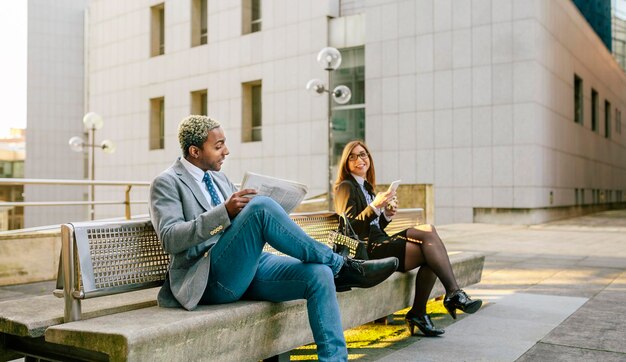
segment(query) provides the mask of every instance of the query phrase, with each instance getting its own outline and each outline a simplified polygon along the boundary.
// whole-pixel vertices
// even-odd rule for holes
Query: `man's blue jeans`
[[[208,284],[200,303],[213,304],[233,302],[242,298],[278,302],[300,299],[307,299],[308,318],[317,347],[319,360],[324,361],[347,361],[347,350],[341,322],[334,281],[334,276],[343,265],[343,258],[324,245],[309,237],[300,227],[296,225],[278,204],[268,197],[255,196],[232,221],[219,240],[212,248],[210,253],[211,263]],[[266,243],[289,256],[279,256],[261,251]]]

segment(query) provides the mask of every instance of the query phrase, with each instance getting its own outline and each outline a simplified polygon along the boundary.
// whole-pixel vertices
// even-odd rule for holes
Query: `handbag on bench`
[[[331,243],[333,251],[341,255],[350,257],[355,259],[368,260],[367,247],[367,243],[359,239],[357,234],[355,233],[348,220],[345,214],[340,215],[344,222],[342,228],[340,223],[338,230],[331,230],[329,233],[329,242]]]

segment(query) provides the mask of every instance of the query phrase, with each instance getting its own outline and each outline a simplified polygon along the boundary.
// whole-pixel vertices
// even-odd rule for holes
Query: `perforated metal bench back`
[[[333,230],[337,230],[339,225],[339,216],[334,213],[310,213],[306,214],[292,214],[291,218],[297,224],[310,236],[317,241],[332,247],[329,240],[329,232]],[[408,228],[413,227],[420,223],[423,216],[423,209],[419,208],[413,208],[409,209],[399,209],[393,220],[385,229],[388,234],[392,235]],[[283,254],[274,249],[270,246],[266,245],[263,250],[281,255]]]
[[[409,209],[399,209],[395,217],[385,229],[388,235],[392,235],[409,228],[414,227],[419,224],[423,222],[423,209],[419,208],[413,208]]]
[[[169,257],[162,248],[150,220],[97,223],[90,222],[69,224],[62,226],[70,229],[69,235],[75,246],[75,257],[81,267],[74,271],[78,277],[75,290],[79,291],[78,298],[87,298],[162,285],[166,275]],[[291,217],[306,233],[319,242],[329,245],[329,231],[338,229],[339,217],[334,213],[293,214]],[[417,216],[412,213],[400,212],[387,229],[390,234],[415,225]],[[277,254],[282,254],[267,244],[264,250]]]
[[[87,298],[118,293],[161,285],[165,278],[170,257],[165,253],[149,220],[113,223],[96,223],[90,222],[69,224],[64,226],[71,229],[70,234],[75,246],[75,256],[80,266],[76,272],[78,284],[75,289],[79,291],[78,298]],[[310,215],[296,215],[291,218],[308,234],[318,241],[328,245],[328,231],[337,229],[338,223],[337,216],[331,213]],[[281,253],[266,245],[265,250],[280,255]]]
[[[328,245],[328,239],[329,231],[338,229],[339,221],[337,214],[329,213],[328,214],[308,215],[293,215],[292,220],[298,225],[310,236],[317,241]]]
[[[290,215],[291,219],[305,231],[310,236],[317,241],[330,246],[328,238],[330,230],[336,230],[339,224],[339,220],[337,215],[333,213],[315,213],[313,214],[294,214]],[[270,252],[278,255],[282,255],[284,254],[274,249],[268,243],[264,247],[264,251]]]
[[[110,294],[161,285],[165,278],[170,257],[165,253],[149,220],[115,223],[79,223],[73,224],[73,233],[80,266],[79,289],[86,298],[103,294]]]

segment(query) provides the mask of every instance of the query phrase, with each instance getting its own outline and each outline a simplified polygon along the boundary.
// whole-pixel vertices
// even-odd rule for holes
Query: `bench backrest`
[[[81,309],[80,300],[100,296],[120,293],[162,285],[166,275],[170,257],[165,253],[149,219],[115,222],[83,222],[62,225],[62,247],[56,295],[65,299],[64,321],[72,321],[81,319]],[[328,245],[328,235],[330,230],[336,230],[340,221],[336,214],[328,212],[309,213],[292,214],[291,218],[310,236],[320,242]],[[390,233],[415,225],[421,214],[421,209],[408,209],[399,211],[398,215],[388,227]],[[280,254],[266,244],[266,251]]]
[[[328,237],[331,230],[337,230],[339,223],[339,218],[337,214],[326,212],[313,212],[311,213],[295,213],[290,215],[291,219],[305,231],[310,236],[317,241],[330,246]],[[268,243],[264,247],[264,251],[270,252],[278,255],[282,255],[284,254],[274,249]]]
[[[164,282],[170,257],[164,251],[149,219],[115,222],[84,222],[61,225],[62,242],[60,266],[55,295],[65,299],[65,321],[81,319],[80,300],[88,298],[119,293],[158,286]]]
[[[99,295],[157,286],[162,284],[166,274],[169,261],[169,256],[165,253],[149,220],[110,224],[110,223],[101,224],[83,223],[71,224],[70,233],[73,238],[80,265],[80,275],[78,287],[81,299]]]
[[[337,230],[339,223],[339,217],[337,214],[328,212],[312,212],[308,213],[295,213],[290,215],[293,220],[309,235],[318,241],[328,245],[328,235],[330,230]],[[385,231],[391,235],[408,228],[413,227],[422,222],[424,218],[424,210],[421,208],[407,208],[405,209],[398,209],[397,213],[392,222],[386,227]]]

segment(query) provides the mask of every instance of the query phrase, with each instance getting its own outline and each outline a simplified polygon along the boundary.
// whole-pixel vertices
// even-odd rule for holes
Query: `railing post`
[[[125,203],[124,201],[125,207],[125,216],[127,220],[130,220],[131,218],[131,211],[130,196],[130,192],[132,188],[132,185],[127,185],[127,187],[125,193]]]
[[[76,321],[81,319],[81,303],[79,299],[74,298],[73,292],[77,284],[76,281],[77,275],[75,274],[74,263],[74,234],[72,225],[65,224],[61,226],[62,240],[62,256],[61,260],[63,267],[63,293],[65,305],[64,308],[64,322]]]

